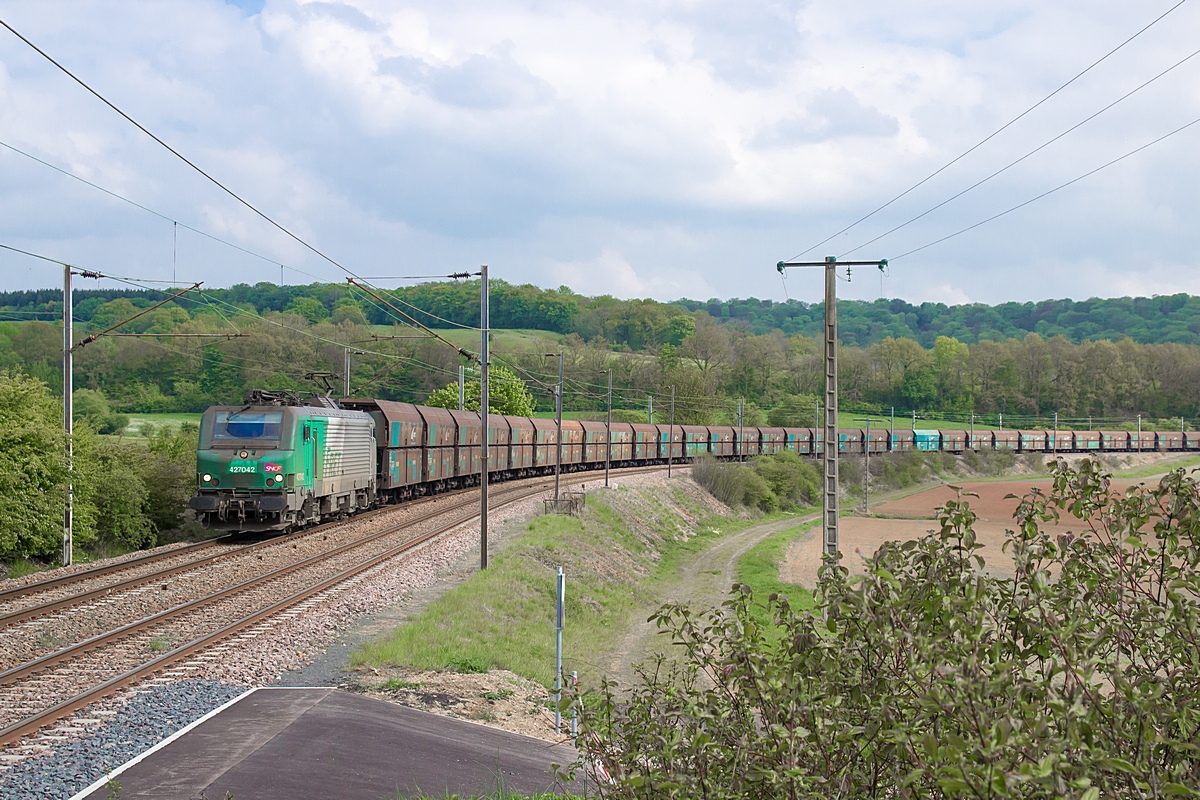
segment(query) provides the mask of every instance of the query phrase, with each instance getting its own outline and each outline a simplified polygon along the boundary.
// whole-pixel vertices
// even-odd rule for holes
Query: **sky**
[[[957,303],[1199,293],[1200,123],[997,219],[936,244],[941,239],[1037,197],[1200,119],[1200,54],[1141,87],[1194,52],[1200,0],[1187,0],[1123,48],[966,156],[850,230],[840,231],[907,190],[1021,114],[1172,7],[1179,0],[967,3],[946,0],[569,2],[334,0],[4,0],[0,17],[148,129],[271,218],[352,272],[382,286],[401,285],[396,276],[441,275],[488,266],[493,278],[618,297],[822,299],[820,270],[790,270],[785,284],[774,264],[792,258],[890,259],[887,273],[860,267],[838,286],[840,297]],[[346,275],[239,204],[75,83],[7,30],[0,28],[0,243],[117,275],[225,286],[235,283],[341,281]],[[61,267],[0,249],[0,290],[61,286]],[[954,200],[950,198],[1044,144],[1042,149]],[[151,210],[144,210],[69,176],[76,176]]]

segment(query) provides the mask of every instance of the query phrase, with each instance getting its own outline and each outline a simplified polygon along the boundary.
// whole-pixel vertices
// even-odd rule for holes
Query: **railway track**
[[[89,704],[189,658],[219,659],[232,641],[274,616],[300,613],[324,595],[400,555],[413,550],[477,516],[477,495],[466,489],[466,497],[365,535],[356,537],[240,581],[156,611],[0,671],[0,745],[11,743],[56,721]],[[492,506],[498,508],[544,492],[552,480],[540,479],[531,484],[499,491]],[[219,555],[202,556],[194,570],[200,573],[218,561]],[[594,476],[576,474],[563,477],[566,484],[594,480]],[[157,582],[151,575],[131,578],[140,585]],[[620,471],[626,475],[658,470],[654,467]],[[203,661],[185,663],[183,671],[199,669]],[[174,576],[185,567],[172,564],[164,570]],[[330,531],[348,523],[337,523],[327,528],[325,542]]]

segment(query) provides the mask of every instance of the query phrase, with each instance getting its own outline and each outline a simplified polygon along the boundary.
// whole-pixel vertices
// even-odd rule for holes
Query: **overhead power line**
[[[1087,117],[1013,161],[929,209],[838,256],[841,259],[902,229],[957,199],[1034,155],[1082,126],[1200,54],[1200,50],[1196,50],[1174,64]]]
[[[818,247],[847,232],[904,197],[982,146],[1008,128],[1048,101],[1148,30],[1185,3],[1188,0],[1179,0],[1174,5],[1070,79],[959,155],[916,183],[854,222],[810,247],[788,260],[797,260]]]
[[[1077,177],[1042,193],[1032,198],[974,224],[894,257],[889,260],[895,261],[960,235],[1006,215],[1084,179],[1104,169],[1128,158],[1193,126],[1200,123],[1200,117],[1164,135]]]
[[[357,277],[352,271],[297,235],[233,191],[179,152],[134,119],[16,30],[4,20],[0,19],[1,24],[49,62],[118,114],[242,205],[283,233],[312,252],[350,275]]]
[[[0,146],[27,158],[112,197],[189,231],[274,265],[281,265],[279,260],[256,252],[180,221],[111,190],[77,175],[56,165],[22,150],[1,140]],[[317,280],[322,280],[321,277],[292,266],[286,268]]]

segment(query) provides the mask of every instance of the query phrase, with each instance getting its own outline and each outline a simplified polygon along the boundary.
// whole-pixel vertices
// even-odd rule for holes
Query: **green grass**
[[[565,516],[536,516],[522,533],[493,558],[486,572],[477,573],[429,605],[424,612],[352,655],[351,664],[395,665],[428,670],[455,668],[461,664],[506,669],[549,686],[554,678],[554,648],[555,568],[562,564],[567,577],[564,643],[568,670],[577,669],[585,679],[598,680],[601,670],[590,655],[607,651],[625,632],[636,612],[644,616],[659,606],[661,585],[672,580],[682,564],[714,538],[751,522],[734,518],[716,518],[698,526],[698,532],[685,540],[677,512],[659,499],[647,522],[662,538],[653,549],[640,539],[600,495],[589,496],[585,521]]]
[[[531,329],[491,329],[490,346],[500,352],[506,351],[535,349],[541,352],[558,352],[565,336],[554,332]],[[460,328],[437,329],[438,334],[458,346],[477,352],[481,343],[479,331]],[[388,335],[392,326],[374,326],[375,331],[383,335]]]
[[[800,609],[810,608],[815,604],[811,592],[803,587],[783,582],[779,574],[779,567],[785,558],[788,547],[802,533],[820,525],[820,520],[815,520],[772,534],[753,547],[738,560],[736,579],[750,588],[756,601],[754,609],[755,616],[761,624],[768,625],[770,621],[763,606],[771,593],[787,596],[793,608]]]
[[[41,567],[35,564],[27,558],[17,558],[8,564],[6,577],[12,579],[24,577],[40,571],[47,567]]]
[[[147,426],[158,428],[166,427],[172,429],[178,429],[183,424],[188,422],[198,425],[201,417],[199,413],[165,413],[161,414],[141,413],[128,414],[130,422],[123,434],[128,438],[143,438],[142,429]]]
[[[1174,460],[1158,462],[1122,470],[1118,469],[1113,471],[1114,477],[1124,479],[1150,477],[1164,474],[1179,468],[1190,469],[1200,467],[1200,456],[1191,456]]]

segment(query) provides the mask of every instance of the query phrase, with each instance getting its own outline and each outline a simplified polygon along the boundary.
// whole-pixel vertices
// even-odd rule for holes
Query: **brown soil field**
[[[883,517],[848,516],[842,518],[839,530],[843,562],[853,575],[862,574],[864,560],[872,555],[885,540],[904,541],[917,538],[936,528],[935,508],[956,496],[956,492],[947,486],[941,486],[904,498],[882,504],[873,510]],[[1052,485],[1049,479],[1028,480],[964,483],[960,487],[979,496],[965,498],[979,517],[974,527],[978,543],[985,545],[979,554],[985,559],[987,571],[998,576],[1012,576],[1011,560],[1001,551],[1008,530],[1014,526],[1013,515],[1022,496],[1034,486],[1048,492]],[[780,570],[782,580],[811,588],[815,586],[817,571],[821,562],[821,540],[819,534],[798,539],[790,548]],[[1061,533],[1080,530],[1082,522],[1065,514],[1058,525],[1044,529]],[[1112,488],[1120,492],[1140,482],[1135,480],[1113,481]],[[1006,498],[1010,493],[1017,498]]]
[[[1036,480],[1016,480],[1012,481],[964,483],[961,488],[978,496],[965,498],[981,521],[1011,524],[1020,498],[1035,487],[1049,493],[1053,482],[1048,479]],[[941,486],[908,497],[882,504],[873,509],[874,513],[885,516],[903,517],[915,519],[934,519],[936,507],[956,498],[956,493],[948,486]],[[1113,480],[1112,485],[1113,491],[1122,491],[1140,482],[1135,480]],[[1011,494],[1017,498],[1006,498]]]

